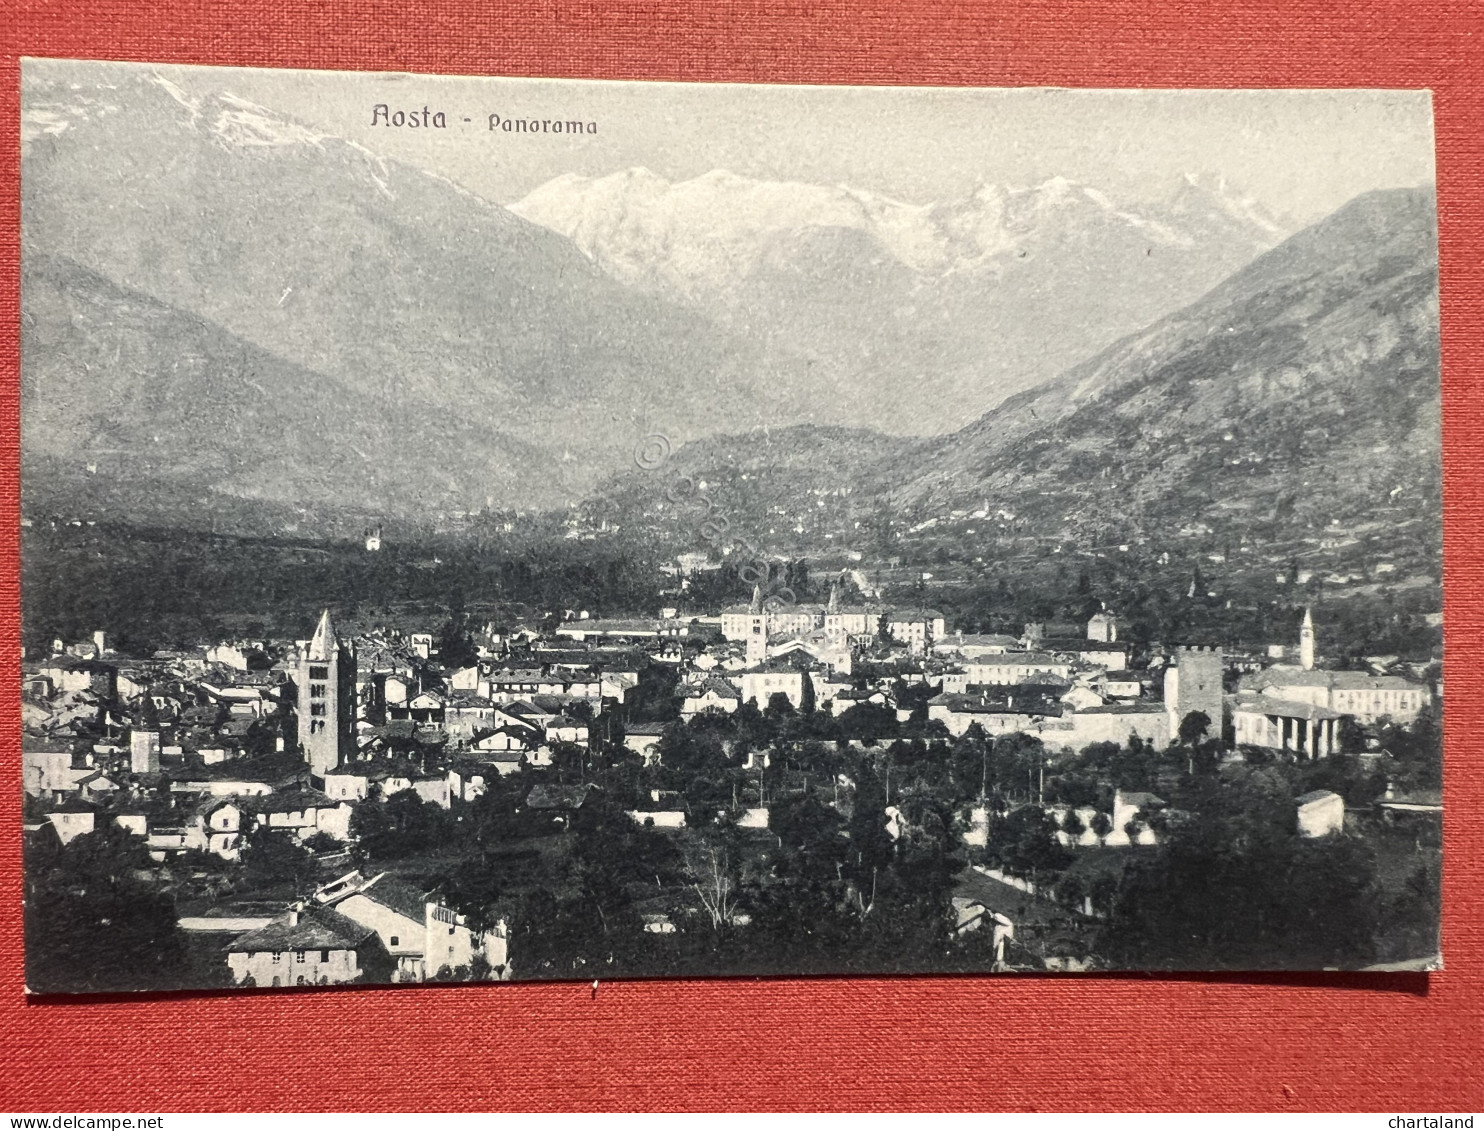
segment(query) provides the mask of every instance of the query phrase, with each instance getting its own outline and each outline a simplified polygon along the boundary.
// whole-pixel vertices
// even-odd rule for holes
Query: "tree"
[[[1061,827],[1062,831],[1066,833],[1074,844],[1085,831],[1087,827],[1075,808],[1070,808],[1067,813]]]
[[[691,865],[693,879],[692,886],[709,917],[713,931],[720,931],[731,926],[735,918],[740,883],[732,868],[730,852],[725,846],[707,842],[699,853],[699,860]]]
[[[244,835],[241,856],[242,864],[256,883],[267,885],[292,883],[297,891],[314,873],[309,851],[291,833],[257,825]]]
[[[142,839],[110,823],[77,838],[42,861],[28,853],[25,917],[27,987],[37,992],[93,992],[181,988],[185,985],[227,981],[225,962],[197,972],[190,971],[183,937],[178,929],[172,899],[137,876],[149,862]]]
[[[885,812],[886,802],[884,786],[868,762],[863,759],[855,774],[856,787],[850,824],[850,842],[857,877],[869,877],[874,870],[887,864],[892,857],[892,841],[887,829]]]
[[[848,844],[841,835],[843,820],[839,812],[821,801],[811,793],[774,803],[769,809],[769,828],[778,838],[785,856],[780,868],[784,872],[825,877],[834,876],[837,864],[843,862]]]
[[[1212,721],[1209,715],[1202,711],[1197,710],[1187,713],[1179,724],[1178,737],[1181,744],[1192,748],[1207,735]]]
[[[435,641],[439,660],[446,668],[455,669],[471,667],[478,662],[478,653],[468,628],[467,615],[457,608],[440,630]]]
[[[1340,753],[1349,755],[1360,754],[1366,750],[1366,734],[1353,715],[1342,715],[1338,723],[1336,736]]]
[[[816,695],[813,680],[810,673],[806,671],[802,673],[802,689],[799,713],[803,715],[812,715],[816,710]]]
[[[1023,805],[991,825],[987,846],[990,854],[1013,872],[1029,875],[1044,871],[1064,868],[1073,857],[1056,839],[1057,826],[1049,813],[1037,805]]]
[[[1102,843],[1113,830],[1112,821],[1106,813],[1099,811],[1094,814],[1089,826]]]
[[[780,691],[771,694],[764,712],[764,717],[769,719],[776,720],[794,715],[794,708],[792,702],[786,693]]]

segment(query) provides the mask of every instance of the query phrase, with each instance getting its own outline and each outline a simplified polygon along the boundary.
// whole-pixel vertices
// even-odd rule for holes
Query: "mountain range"
[[[597,179],[564,174],[511,205],[511,211],[564,235],[612,278],[700,313],[766,345],[771,356],[804,359],[813,389],[824,389],[835,403],[816,420],[890,431],[932,435],[966,425],[1006,396],[1043,382],[1122,336],[1197,297],[1287,234],[1286,225],[1257,203],[1196,176],[1183,176],[1167,199],[1150,204],[1120,205],[1099,189],[1058,177],[1025,189],[984,183],[964,198],[914,206],[849,186],[759,181],[720,170],[674,184],[641,167]]]
[[[23,409],[26,460],[45,455],[76,466],[92,461],[92,431],[46,428],[38,420],[73,412],[106,433],[122,396],[144,404],[178,440],[168,458],[209,477],[202,485],[229,496],[244,490],[241,472],[220,475],[211,450],[222,446],[257,464],[247,490],[288,506],[306,501],[303,466],[318,463],[316,500],[354,498],[360,508],[402,513],[500,503],[548,507],[580,495],[602,468],[616,466],[647,431],[688,439],[713,419],[759,424],[790,401],[796,374],[773,372],[747,339],[607,278],[566,240],[427,173],[381,159],[352,143],[319,135],[229,94],[195,95],[156,75],[88,92],[29,80],[23,155],[22,247],[27,278],[48,283],[24,290],[23,350],[29,378]],[[280,425],[237,435],[230,419],[204,420],[196,402],[241,403],[257,397],[289,406]],[[184,363],[181,352],[202,351],[188,397],[159,398]],[[77,320],[111,288],[107,302],[127,301],[130,318]],[[120,360],[101,383],[82,378],[84,367],[109,356]],[[257,389],[247,378],[253,365],[284,381]],[[353,443],[359,454],[341,462],[338,451]]]
[[[1441,415],[1435,197],[1431,189],[1369,192],[1263,254],[1199,300],[1122,339],[1042,386],[1020,393],[949,436],[871,441],[869,433],[804,428],[703,439],[680,450],[671,462],[676,471],[708,486],[713,503],[740,527],[837,547],[864,544],[882,521],[934,525],[958,514],[980,543],[996,535],[1070,539],[1084,546],[1169,538],[1183,529],[1203,530],[1235,546],[1249,540],[1264,551],[1337,530],[1346,538],[1362,527],[1388,531],[1436,554],[1441,518]],[[632,474],[608,485],[601,501],[634,515],[631,493],[643,477]]]
[[[25,73],[22,184],[23,504],[175,523],[331,530],[337,521],[429,520],[460,510],[560,508],[585,499],[628,528],[657,511],[654,473],[623,473],[643,436],[662,432],[675,454],[664,474],[708,474],[759,522],[820,531],[831,514],[865,523],[878,513],[998,508],[1047,531],[1069,525],[1113,531],[1217,513],[1249,525],[1306,524],[1437,502],[1438,404],[1435,222],[1431,190],[1371,193],[1300,233],[1225,186],[1185,177],[1164,201],[1133,206],[1059,177],[1027,189],[984,185],[957,202],[909,205],[857,189],[752,180],[721,172],[674,184],[638,169],[598,178],[559,177],[507,208],[222,91],[192,91],[152,73],[91,85]]]

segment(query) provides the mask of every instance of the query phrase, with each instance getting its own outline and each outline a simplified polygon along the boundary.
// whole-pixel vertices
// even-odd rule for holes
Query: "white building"
[[[1341,832],[1343,828],[1345,808],[1343,798],[1334,792],[1323,790],[1317,790],[1302,795],[1296,801],[1298,831],[1302,837],[1315,838]]]
[[[396,962],[396,982],[422,982],[444,969],[469,968],[477,955],[484,958],[498,977],[508,973],[507,933],[503,923],[480,937],[470,930],[464,917],[446,906],[440,899],[398,878],[383,873],[368,880],[354,872],[326,886],[316,897],[347,919],[375,932],[384,948]]]

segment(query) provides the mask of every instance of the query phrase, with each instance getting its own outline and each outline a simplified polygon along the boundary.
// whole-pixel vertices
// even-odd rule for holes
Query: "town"
[[[1361,967],[1435,963],[1441,830],[1441,672],[1436,660],[1332,655],[1310,610],[1262,649],[1225,640],[1153,641],[1122,639],[1116,604],[1075,623],[1027,622],[1019,635],[964,631],[936,608],[884,603],[840,572],[817,604],[761,582],[748,601],[709,609],[662,607],[658,616],[596,615],[580,608],[503,622],[452,612],[445,623],[340,631],[332,608],[300,639],[220,639],[142,655],[121,655],[103,630],[84,640],[55,640],[23,664],[28,984],[35,991],[749,973]]]

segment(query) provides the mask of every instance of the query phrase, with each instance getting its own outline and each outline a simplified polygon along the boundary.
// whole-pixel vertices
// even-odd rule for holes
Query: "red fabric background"
[[[63,3],[9,2],[0,88],[0,649],[4,691],[0,722],[0,1110],[775,1108],[1405,1110],[1484,1109],[1484,854],[1480,623],[1484,602],[1481,298],[1484,294],[1480,169],[1484,145],[1484,11],[1476,2],[1138,2],[917,5],[882,3],[469,3],[282,2],[259,7],[205,1]],[[1445,955],[1449,970],[1429,976],[967,978],[619,983],[460,987],[26,1003],[21,980],[17,661],[17,57],[22,54],[245,65],[585,77],[837,83],[1430,87],[1436,92],[1444,344],[1448,677]]]

